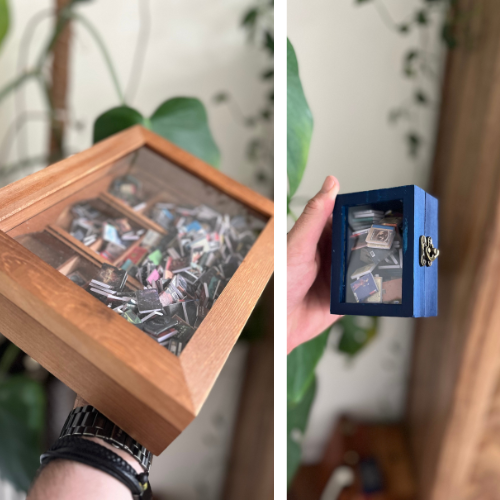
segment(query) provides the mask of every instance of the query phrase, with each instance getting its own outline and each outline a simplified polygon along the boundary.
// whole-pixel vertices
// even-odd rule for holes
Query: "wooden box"
[[[0,190],[0,331],[23,350],[156,455],[160,454],[198,414],[231,350],[273,271],[273,202],[239,184],[200,160],[144,128],[137,126],[116,135],[84,151],[10,185]],[[165,229],[149,217],[149,211],[155,203],[175,203],[194,206],[204,204],[230,216],[244,215],[261,221],[261,233],[181,354],[175,355],[65,276],[76,269],[88,281],[106,259],[70,234],[71,206],[90,200],[92,206],[111,218],[125,217],[133,229],[165,233]],[[140,180],[145,201],[137,211],[109,192],[114,180],[128,174]],[[130,290],[142,289],[142,285],[129,275],[126,286]],[[123,255],[111,264],[121,265]]]
[[[437,287],[438,205],[437,200],[416,186],[401,187],[338,195],[333,214],[331,286],[331,313],[346,315],[425,317],[437,315]]]

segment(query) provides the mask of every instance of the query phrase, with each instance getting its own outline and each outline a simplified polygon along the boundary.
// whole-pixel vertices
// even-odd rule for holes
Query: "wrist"
[[[126,451],[122,449],[116,447],[109,443],[103,439],[96,437],[92,437],[82,436],[83,438],[96,443],[108,449],[113,452],[119,456],[129,464],[137,473],[141,473],[146,472],[145,468],[131,455]]]
[[[90,497],[91,491],[100,492],[99,498],[120,499],[130,498],[131,493],[134,500],[152,500],[152,494],[149,482],[148,472],[139,471],[112,449],[100,442],[95,442],[103,440],[88,439],[82,436],[69,435],[59,438],[41,457],[41,474],[35,485],[34,491],[37,491],[36,499],[40,498],[40,491],[47,489],[51,482],[50,478],[74,475],[74,485],[83,493],[77,497],[85,500]],[[64,486],[59,492],[57,499],[66,497],[61,497],[60,492],[66,490],[71,481],[63,485],[59,480],[58,486]],[[114,492],[121,491],[120,495],[107,496],[113,490]],[[35,489],[40,484],[44,485],[44,488]],[[53,491],[58,491],[57,487],[52,486]],[[92,485],[86,482],[92,480]],[[128,488],[128,495],[124,495]]]
[[[152,460],[152,455],[148,450],[91,405],[85,404],[86,402],[77,398],[75,407],[68,416],[61,432],[60,438],[68,436],[77,436],[85,438],[95,438],[98,444],[106,442],[106,448],[114,452],[120,451],[119,457],[122,457],[136,469],[136,464],[129,460],[135,460],[139,466],[143,468],[138,470],[149,472],[150,467]],[[82,403],[85,405],[81,406],[77,403]]]
[[[146,470],[137,460],[126,451],[112,445],[105,440],[98,437],[81,436],[87,439],[101,445],[117,454],[130,465],[139,473],[145,472]],[[86,406],[90,404],[80,396],[77,395],[74,404],[73,409]]]

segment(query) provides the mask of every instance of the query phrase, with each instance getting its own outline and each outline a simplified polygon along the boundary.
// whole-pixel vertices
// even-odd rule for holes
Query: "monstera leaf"
[[[338,344],[338,351],[346,354],[350,356],[354,356],[364,348],[376,335],[378,318],[374,317],[365,317],[345,316],[338,321],[338,326],[342,328],[343,331]]]
[[[325,332],[311,340],[295,348],[287,357],[287,400],[293,404],[297,404],[304,396],[310,385],[313,381],[316,367],[324,352],[327,343],[330,327]]]
[[[209,128],[207,114],[203,104],[197,99],[180,97],[168,100],[159,106],[150,118],[146,118],[138,111],[127,106],[122,106],[110,109],[98,117],[94,125],[94,143],[102,140],[133,125],[140,124],[169,140],[189,152],[215,167],[220,167],[220,153]]]
[[[314,377],[311,384],[310,383],[302,399],[298,403],[287,402],[287,484],[290,485],[297,470],[300,465],[302,453],[301,445],[301,441],[306,429],[310,412],[316,391],[316,381]]]
[[[7,0],[0,0],[0,47],[1,47],[6,36],[9,30],[10,22],[10,15],[9,8]]]
[[[289,186],[289,199],[293,196],[298,188],[305,170],[307,162],[313,127],[313,118],[305,97],[299,75],[299,71],[298,64],[294,49],[289,40],[287,40],[287,170]]]

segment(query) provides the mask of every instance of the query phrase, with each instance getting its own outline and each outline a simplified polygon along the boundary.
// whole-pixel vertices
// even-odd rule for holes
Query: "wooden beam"
[[[500,72],[500,4],[494,0],[461,0],[459,4],[461,22],[457,33],[458,47],[450,52],[447,63],[437,146],[431,189],[440,202],[439,317],[417,321],[417,326],[408,410],[408,423],[419,488],[419,498],[423,500],[455,500],[465,498],[464,490],[473,468],[484,422],[497,384],[500,355],[500,289],[498,282],[500,267]],[[495,465],[500,474],[500,461]]]

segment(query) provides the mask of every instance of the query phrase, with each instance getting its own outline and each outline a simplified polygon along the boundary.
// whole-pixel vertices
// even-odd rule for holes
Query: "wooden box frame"
[[[156,455],[160,454],[197,415],[249,316],[273,272],[274,260],[274,233],[273,202],[231,179],[192,155],[141,126],[135,126],[111,137],[84,151],[1,189],[0,194],[0,332]],[[265,228],[190,342],[179,357],[175,356],[36,256],[8,235],[9,231],[106,174],[119,159],[145,146],[269,219]]]
[[[435,247],[438,248],[438,201],[419,187],[412,185],[400,187],[344,194],[337,197],[333,214],[332,231],[331,305],[331,313],[345,315],[416,317],[437,316],[438,260],[434,261],[430,267],[419,265],[419,239],[421,235],[430,236]],[[401,304],[350,303],[344,302],[346,277],[347,229],[347,211],[349,207],[361,205],[390,202],[396,200],[403,201],[403,299]]]

